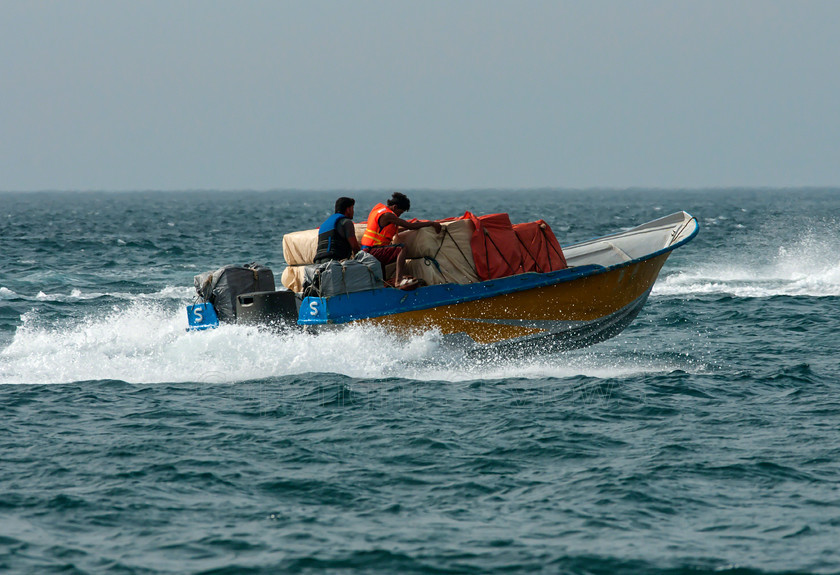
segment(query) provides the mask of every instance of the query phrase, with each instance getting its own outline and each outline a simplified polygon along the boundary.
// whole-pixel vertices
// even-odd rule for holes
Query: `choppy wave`
[[[19,294],[5,287],[0,287],[0,301],[27,301],[47,303],[72,303],[99,299],[107,297],[124,300],[169,300],[176,299],[181,300],[190,295],[193,291],[191,287],[173,287],[169,286],[157,292],[145,294],[139,294],[124,292],[108,292],[86,291],[77,288],[71,289],[69,293],[46,293],[40,290],[35,296]]]
[[[622,334],[583,350],[510,358],[467,355],[434,331],[401,338],[371,328],[351,327],[319,334],[281,333],[236,324],[189,334],[184,306],[192,298],[192,273],[242,261],[280,262],[282,232],[318,225],[333,194],[218,194],[209,203],[205,194],[48,195],[52,209],[45,212],[39,195],[16,198],[0,246],[7,263],[0,279],[0,382],[61,385],[0,385],[0,516],[0,568],[12,572],[239,573],[312,572],[581,573],[838,573],[837,522],[838,316],[840,190],[802,193],[629,191],[625,192],[535,193],[412,193],[422,216],[510,210],[512,221],[547,219],[563,242],[590,238],[650,220],[656,211],[688,210],[702,222],[699,237],[670,257],[643,312]],[[354,191],[358,206],[374,205],[382,193]]]

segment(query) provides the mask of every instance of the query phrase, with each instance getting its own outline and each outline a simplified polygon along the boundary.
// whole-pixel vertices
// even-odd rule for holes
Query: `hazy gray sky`
[[[39,2],[0,0],[0,190],[67,189],[176,189],[578,187],[676,187],[840,185],[840,2],[836,1],[513,1],[241,1],[179,0]]]

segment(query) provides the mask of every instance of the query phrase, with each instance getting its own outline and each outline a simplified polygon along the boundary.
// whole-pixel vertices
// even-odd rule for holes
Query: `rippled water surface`
[[[184,306],[193,299],[192,276],[225,264],[257,261],[282,271],[282,234],[320,225],[338,192],[53,193],[0,194],[0,573],[343,573],[840,573],[840,190],[570,191],[413,192],[411,216],[429,218],[507,211],[514,222],[544,218],[565,245],[686,209],[699,219],[698,238],[671,255],[641,316],[619,337],[582,350],[520,358],[469,358],[442,344],[434,331],[402,339],[374,329],[353,328],[319,335],[268,332],[231,324],[209,332],[187,333]],[[358,219],[388,193],[355,191]]]

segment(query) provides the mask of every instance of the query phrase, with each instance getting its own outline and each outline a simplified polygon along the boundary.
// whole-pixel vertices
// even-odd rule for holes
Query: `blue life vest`
[[[319,228],[317,251],[314,260],[315,263],[319,263],[333,259],[340,260],[348,258],[352,256],[352,248],[346,238],[338,231],[345,225],[345,221],[349,218],[340,213],[335,213],[326,220]]]

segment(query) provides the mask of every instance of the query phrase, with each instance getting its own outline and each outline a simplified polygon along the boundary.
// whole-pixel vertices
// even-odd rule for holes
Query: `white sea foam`
[[[824,297],[840,295],[840,239],[836,233],[811,231],[799,238],[796,242],[778,247],[769,257],[758,254],[728,258],[723,263],[705,263],[678,273],[664,276],[655,284],[653,295],[671,296],[716,294],[747,298],[760,298],[778,296],[799,296]]]
[[[0,300],[8,300],[18,298],[17,294],[13,291],[5,287],[0,287]]]
[[[83,293],[80,289],[72,289],[70,295],[58,294],[47,294],[41,291],[34,297],[35,300],[43,302],[74,302],[95,299],[105,296],[107,294],[96,292]],[[27,300],[31,298],[23,298]]]
[[[653,361],[647,363],[625,358],[608,360],[584,353],[536,358],[485,361],[466,358],[463,351],[445,345],[439,333],[430,331],[403,338],[376,328],[352,326],[316,334],[271,332],[250,326],[224,325],[217,329],[187,333],[186,313],[181,306],[176,311],[169,302],[136,298],[129,303],[65,325],[46,325],[35,312],[26,313],[10,345],[0,352],[0,383],[57,383],[110,379],[137,383],[187,382],[230,383],[309,373],[335,373],[361,379],[403,378],[425,381],[453,381],[560,378],[582,375],[598,378],[629,376],[640,373],[665,372],[682,367]]]

